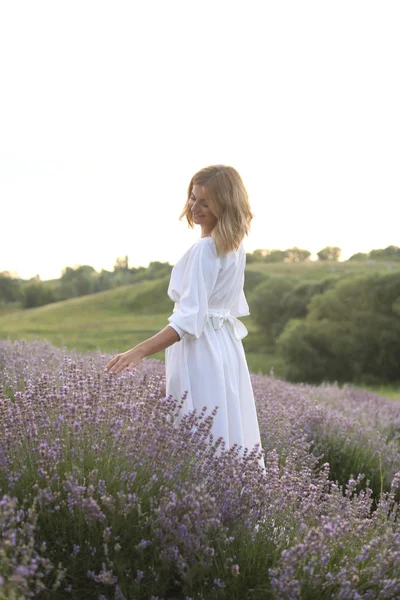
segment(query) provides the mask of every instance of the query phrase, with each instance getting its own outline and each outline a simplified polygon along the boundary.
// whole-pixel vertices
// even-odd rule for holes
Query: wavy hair
[[[208,193],[210,201],[209,205],[212,212],[218,219],[212,233],[218,255],[238,249],[244,237],[250,231],[250,224],[254,216],[251,210],[247,191],[239,174],[233,167],[224,165],[213,165],[202,169],[193,176],[188,187],[186,204],[179,217],[179,221],[186,217],[189,227],[194,228],[195,223],[192,216],[189,201],[194,185],[204,186]]]

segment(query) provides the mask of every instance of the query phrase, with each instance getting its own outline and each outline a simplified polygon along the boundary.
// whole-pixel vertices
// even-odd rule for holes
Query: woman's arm
[[[166,327],[152,337],[137,345],[136,348],[140,353],[142,358],[156,353],[163,350],[181,339],[175,329],[174,329],[168,325]]]
[[[171,326],[167,325],[165,328],[153,336],[124,353],[116,355],[105,367],[105,371],[109,371],[113,373],[118,374],[126,368],[133,368],[145,357],[156,353],[163,350],[181,339],[178,334]]]

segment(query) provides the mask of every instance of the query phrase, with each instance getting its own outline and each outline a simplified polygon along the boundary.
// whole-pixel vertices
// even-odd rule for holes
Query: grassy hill
[[[169,276],[161,279],[146,281],[113,289],[36,308],[25,310],[7,306],[0,309],[0,338],[23,339],[29,340],[44,338],[59,347],[63,346],[83,352],[97,350],[112,354],[124,351],[156,333],[168,324],[168,319],[173,309],[173,302],[166,296]],[[258,278],[252,278],[257,273],[277,275],[300,281],[313,281],[337,274],[338,277],[393,270],[400,270],[400,262],[357,261],[328,263],[319,261],[304,263],[251,263],[247,265],[246,273],[249,289],[256,283]],[[249,367],[252,372],[268,374],[272,366],[278,378],[283,372],[281,359],[274,354],[270,354],[265,347],[265,339],[258,332],[252,316],[242,318],[250,334],[243,341]],[[165,357],[165,351],[152,355],[162,361]],[[400,394],[396,390],[395,397]],[[389,389],[385,395],[390,395]]]
[[[0,337],[15,339],[23,338],[29,340],[43,337],[58,346],[75,347],[79,352],[99,349],[104,352],[111,353],[122,351],[153,335],[166,324],[166,318],[172,311],[173,303],[168,299],[171,310],[160,314],[150,313],[151,305],[150,301],[152,290],[156,292],[159,286],[166,283],[159,280],[141,282],[135,285],[123,286],[110,290],[26,310],[20,310],[0,315]]]
[[[311,261],[299,263],[272,263],[252,262],[247,264],[246,271],[258,271],[266,275],[279,275],[288,277],[298,280],[321,280],[326,277],[335,275],[340,276],[346,275],[346,276],[366,274],[372,274],[378,272],[385,272],[400,271],[400,261],[388,261],[367,260],[363,261],[345,261],[341,262],[321,261]]]
[[[4,338],[33,340],[34,339],[46,339],[60,347],[64,346],[84,352],[100,349],[103,353],[116,353],[127,349],[153,335],[168,324],[168,317],[172,314],[173,303],[166,294],[169,277],[158,280],[143,282],[85,296],[30,309],[0,312],[0,337]],[[261,371],[267,373],[272,365],[266,362],[266,355],[259,351],[260,342],[256,327],[249,316],[243,319],[249,331],[249,336],[244,340],[250,349],[248,356],[249,368],[256,372]],[[152,356],[164,360],[165,352],[163,351]]]

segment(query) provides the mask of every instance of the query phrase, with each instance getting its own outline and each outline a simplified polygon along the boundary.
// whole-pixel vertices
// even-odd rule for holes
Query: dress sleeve
[[[234,305],[231,310],[231,314],[236,317],[238,317],[250,315],[249,307],[243,288],[242,288],[240,292],[236,298]]]
[[[220,258],[216,255],[215,245],[199,241],[192,249],[187,262],[182,280],[181,292],[178,305],[174,309],[173,313],[168,319],[169,325],[176,330],[181,339],[186,336],[189,338],[197,339],[202,335],[207,319],[208,305],[208,301],[212,291],[216,283],[220,266]]]

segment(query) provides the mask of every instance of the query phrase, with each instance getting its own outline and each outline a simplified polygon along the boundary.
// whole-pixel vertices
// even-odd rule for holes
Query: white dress
[[[178,420],[186,413],[196,409],[198,414],[205,405],[209,415],[217,405],[219,410],[214,418],[212,432],[214,439],[223,436],[227,449],[235,443],[242,447],[241,455],[245,447],[252,449],[257,442],[262,448],[252,385],[242,342],[248,331],[244,324],[236,317],[250,315],[243,288],[246,254],[242,243],[238,249],[218,258],[213,237],[204,237],[195,242],[176,263],[172,270],[167,294],[175,303],[173,313],[168,319],[169,325],[176,330],[181,339],[165,349],[166,393],[181,401],[184,391],[188,392]],[[260,463],[264,468],[264,461],[262,457]]]

